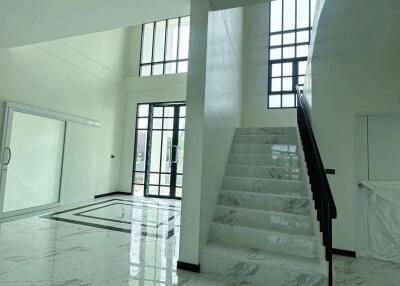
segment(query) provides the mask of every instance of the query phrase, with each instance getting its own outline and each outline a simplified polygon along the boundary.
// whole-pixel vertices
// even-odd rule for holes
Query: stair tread
[[[280,179],[264,178],[252,177],[240,176],[224,175],[224,177],[237,178],[249,179],[260,180],[268,181],[283,182],[300,183],[306,183],[306,181],[300,180],[292,180]]]
[[[229,209],[232,209],[240,211],[246,211],[250,212],[263,214],[268,215],[278,215],[292,217],[302,217],[310,219],[312,218],[311,214],[295,214],[287,212],[270,210],[255,209],[243,207],[233,206],[217,204],[217,207]]]
[[[266,168],[283,169],[300,169],[300,167],[291,167],[267,165],[255,165],[254,163],[250,164],[236,163],[228,163],[227,166],[235,166],[252,167]]]
[[[309,197],[307,196],[293,196],[289,195],[272,193],[262,192],[244,191],[237,190],[221,189],[221,192],[225,192],[237,194],[239,193],[244,194],[248,194],[258,196],[270,197],[279,198],[296,199],[300,199],[304,200],[305,199],[309,199]]]
[[[303,270],[307,272],[326,274],[326,269],[324,264],[319,262],[318,258],[301,257],[284,253],[275,253],[270,251],[246,247],[229,245],[217,242],[209,241],[203,247],[201,252],[213,255],[223,256],[240,261],[241,262],[256,264],[273,265],[277,267],[285,267]]]

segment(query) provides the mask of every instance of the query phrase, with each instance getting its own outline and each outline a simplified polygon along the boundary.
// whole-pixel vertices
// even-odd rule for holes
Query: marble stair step
[[[298,141],[297,135],[234,135],[233,142],[234,143],[239,143],[258,144],[293,144],[297,145]]]
[[[310,214],[310,201],[308,197],[297,197],[273,194],[236,191],[225,190],[221,190],[219,196],[218,200],[218,204],[225,206],[239,207],[262,210],[283,212],[295,214]]]
[[[287,180],[287,181],[271,179],[251,178],[245,177],[225,176],[223,179],[223,188],[227,190],[249,192],[263,193],[267,193],[285,195],[297,197],[302,196],[306,196],[307,192],[306,187],[308,183],[301,181]]]
[[[226,245],[214,242],[208,242],[202,249],[200,253],[200,258],[201,272],[222,275],[232,278],[242,283],[239,285],[249,285],[245,283],[258,286],[288,286],[292,285],[301,286],[323,286],[327,285],[327,268],[324,263],[320,263],[317,259],[301,258],[280,254],[276,254],[258,249]]]
[[[313,235],[313,230],[312,217],[309,215],[305,215],[293,214],[282,212],[267,211],[236,207],[218,205],[214,217],[214,221],[218,223],[239,226],[284,232],[294,234]]]
[[[290,234],[281,232],[233,225],[223,224],[215,222],[212,222],[210,228],[210,241],[218,242],[223,244],[241,246],[265,250],[277,253],[281,253],[303,257],[312,258],[317,257],[317,242],[315,237],[311,235]]]
[[[297,156],[278,155],[268,154],[259,154],[237,153],[233,153],[229,155],[228,164],[240,164],[244,165],[263,166],[289,167],[294,168],[299,168],[299,157]]]
[[[297,129],[294,127],[274,128],[258,127],[260,128],[237,128],[235,132],[236,135],[293,135],[297,134]]]
[[[293,168],[269,166],[255,166],[249,165],[229,164],[226,168],[226,176],[232,176],[258,178],[270,179],[285,180],[305,180],[305,175],[301,172],[300,168]]]
[[[298,146],[295,144],[259,144],[239,143],[233,143],[231,147],[231,154],[236,153],[262,154],[272,154],[276,155],[280,154],[287,155],[297,155],[298,150]]]

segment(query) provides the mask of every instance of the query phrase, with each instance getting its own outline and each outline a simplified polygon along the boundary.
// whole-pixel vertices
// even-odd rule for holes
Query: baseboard
[[[354,251],[352,251],[340,249],[333,248],[332,250],[334,255],[344,256],[349,257],[356,258],[356,252]]]
[[[177,264],[177,268],[179,269],[188,271],[193,272],[199,273],[200,271],[200,265],[193,264],[180,261],[178,261]]]
[[[116,195],[132,195],[131,193],[121,192],[114,192],[110,193],[98,195],[95,196],[95,199],[106,197]]]

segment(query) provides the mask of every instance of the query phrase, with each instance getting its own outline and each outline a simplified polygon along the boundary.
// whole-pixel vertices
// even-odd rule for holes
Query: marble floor
[[[91,285],[106,286],[130,286],[134,285],[153,286],[181,285],[190,286],[224,286],[247,285],[227,278],[181,271],[176,269],[179,248],[180,220],[180,201],[114,196],[79,205],[60,208],[38,215],[31,215],[20,219],[0,222],[0,286],[86,286]],[[366,259],[348,259],[336,256],[335,263],[338,285],[400,285],[400,266]]]

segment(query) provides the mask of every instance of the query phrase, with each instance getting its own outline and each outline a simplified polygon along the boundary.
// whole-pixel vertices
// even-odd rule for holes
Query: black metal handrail
[[[333,285],[333,269],[332,262],[333,258],[332,251],[332,220],[337,218],[337,210],[329,184],[319,150],[312,127],[309,114],[305,102],[305,98],[303,93],[298,86],[297,89],[297,98],[298,102],[297,113],[297,119],[299,131],[302,143],[306,162],[314,201],[320,228],[323,238],[323,244],[325,248],[325,259],[327,260],[329,269],[329,286]]]

